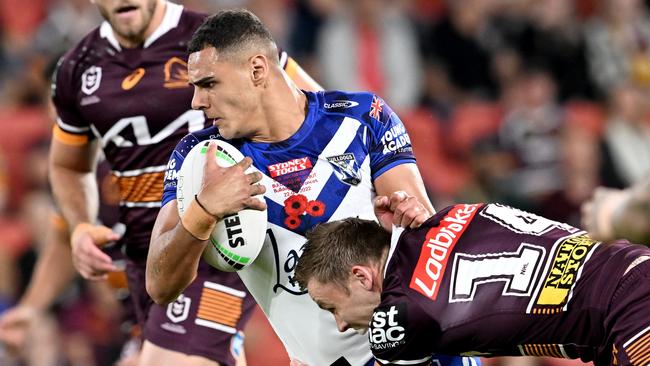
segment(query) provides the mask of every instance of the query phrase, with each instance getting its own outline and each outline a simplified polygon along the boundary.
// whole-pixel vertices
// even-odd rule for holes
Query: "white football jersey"
[[[253,157],[254,165],[265,175],[262,182],[266,187],[266,200],[268,208],[268,229],[264,247],[254,263],[238,272],[245,285],[268,317],[272,326],[284,344],[290,356],[311,366],[336,365],[364,366],[372,357],[367,336],[351,330],[339,333],[333,315],[319,308],[305,291],[301,291],[294,279],[294,271],[305,242],[305,233],[319,223],[353,216],[374,220],[372,199],[375,194],[373,182],[378,176],[397,165],[415,162],[409,138],[402,123],[381,98],[368,93],[347,93],[337,92],[308,93],[309,111],[303,124],[293,136],[284,141],[270,144],[239,140],[229,141],[245,155]],[[169,164],[171,172],[167,176],[163,205],[175,198],[176,184],[174,171],[180,169],[185,153],[198,143],[208,139],[220,138],[216,128],[212,127],[186,136],[173,153]]]

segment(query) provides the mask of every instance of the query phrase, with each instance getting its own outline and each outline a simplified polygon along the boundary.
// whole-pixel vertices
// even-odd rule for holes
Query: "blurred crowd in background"
[[[453,202],[500,202],[580,226],[580,206],[598,186],[625,188],[650,173],[650,19],[647,1],[635,0],[191,0],[177,1],[194,10],[211,13],[227,7],[245,7],[257,14],[272,32],[278,44],[290,53],[325,89],[370,90],[382,96],[397,111],[408,130],[429,195],[438,210]],[[0,0],[0,312],[13,305],[23,292],[43,241],[52,203],[47,180],[47,156],[53,113],[49,101],[49,78],[59,56],[102,21],[99,12],[89,0]],[[28,365],[107,365],[114,361],[131,328],[124,323],[118,293],[101,284],[78,282],[63,296],[51,313],[39,321],[38,331],[32,335],[36,352],[26,352]],[[288,365],[283,349],[258,313],[247,331],[248,365]],[[558,365],[566,362],[531,359],[493,361],[489,364],[534,365]],[[109,177],[103,185],[105,203],[116,204]]]

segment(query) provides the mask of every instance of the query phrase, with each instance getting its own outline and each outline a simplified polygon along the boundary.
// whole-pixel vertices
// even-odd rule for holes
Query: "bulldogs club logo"
[[[102,71],[101,67],[92,66],[86,70],[82,75],[81,80],[82,84],[81,89],[84,94],[88,95],[92,94],[99,88],[102,76]]]
[[[353,153],[346,153],[345,154],[327,157],[327,161],[335,168],[334,170],[337,177],[341,181],[346,184],[356,186],[361,182],[361,177],[359,173],[359,168]]]

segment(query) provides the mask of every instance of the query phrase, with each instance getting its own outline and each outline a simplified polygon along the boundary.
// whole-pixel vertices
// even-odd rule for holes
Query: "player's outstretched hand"
[[[18,305],[8,310],[0,316],[0,343],[4,345],[9,354],[15,357],[22,353],[26,344],[27,337],[32,323],[36,317],[36,310],[30,306],[24,305]]]
[[[105,245],[119,239],[120,235],[114,232],[108,227],[100,225],[94,225],[87,223],[81,223],[76,226],[71,235],[71,244],[73,264],[77,270],[85,279],[92,280],[103,280],[107,278],[108,272],[118,270],[112,261],[110,256],[103,252],[100,248]]]
[[[244,172],[252,165],[252,160],[249,156],[238,163],[228,168],[224,168],[218,165],[215,159],[206,159],[201,190],[198,195],[198,199],[208,212],[214,216],[221,218],[230,214],[234,214],[243,209],[248,208],[258,210],[262,210],[266,209],[266,203],[254,197],[265,192],[265,187],[258,183],[262,178],[262,174],[258,171],[247,173]],[[207,152],[207,156],[215,156],[217,149],[216,143],[210,143]]]
[[[614,239],[613,220],[614,213],[618,207],[622,204],[626,197],[625,191],[600,187],[596,189],[592,198],[581,206],[582,217],[582,223],[584,227],[588,232],[591,237],[597,240],[606,241]]]
[[[425,207],[415,197],[409,196],[406,192],[400,191],[396,191],[389,196],[376,196],[374,202],[374,212],[382,227],[388,231],[392,231],[392,225],[414,228],[418,227],[428,219],[431,215]]]

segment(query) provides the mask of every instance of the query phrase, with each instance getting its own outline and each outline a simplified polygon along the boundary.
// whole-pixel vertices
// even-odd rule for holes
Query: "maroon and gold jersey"
[[[175,146],[183,136],[210,126],[203,112],[190,109],[193,89],[188,83],[187,66],[187,42],[206,16],[188,10],[177,4],[166,2],[167,8],[162,23],[140,48],[130,49],[122,48],[115,37],[109,23],[105,22],[82,40],[60,60],[53,82],[53,99],[58,115],[53,137],[66,144],[83,145],[93,139],[97,139],[111,168],[120,192],[120,221],[128,227],[123,239],[127,246],[127,253],[131,258],[142,260],[146,255],[151,232],[160,205],[167,162]],[[287,72],[295,64],[282,52],[281,61]]]
[[[621,290],[624,279],[630,276],[649,276],[647,262],[624,277],[624,273],[636,258],[650,255],[650,249],[625,242],[605,244],[594,241],[579,229],[499,204],[461,204],[442,210],[418,229],[395,232],[387,264],[380,306],[376,308],[370,323],[369,336],[374,355],[382,363],[418,365],[429,362],[432,353],[490,356],[545,356],[596,360],[598,364],[609,364],[614,347],[614,340],[625,334],[632,336],[650,328],[650,317],[628,306],[617,308],[615,304],[624,304],[632,297],[650,307],[648,286],[637,286],[642,279],[634,279]]]

